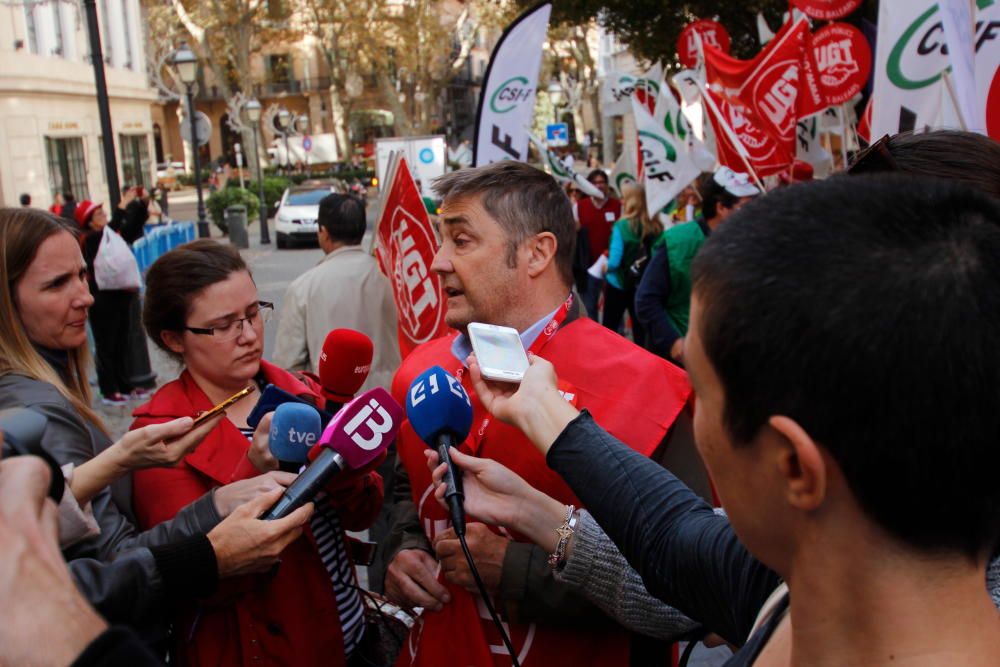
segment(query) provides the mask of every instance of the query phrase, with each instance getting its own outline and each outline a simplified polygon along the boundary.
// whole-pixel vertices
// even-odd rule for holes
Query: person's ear
[[[329,241],[329,237],[328,233],[326,229],[323,225],[318,225],[317,234],[318,243],[322,244]]]
[[[185,350],[182,339],[182,335],[180,332],[170,331],[161,331],[160,336],[161,340],[169,350],[178,355],[183,355]]]
[[[783,482],[786,499],[791,506],[804,511],[811,511],[820,507],[826,496],[830,472],[819,445],[815,441],[796,421],[784,416],[772,416],[767,422],[780,439],[781,445],[778,450],[777,465],[780,478]]]
[[[526,255],[528,274],[531,278],[537,277],[553,262],[558,248],[558,242],[554,234],[550,232],[541,232],[526,241]]]

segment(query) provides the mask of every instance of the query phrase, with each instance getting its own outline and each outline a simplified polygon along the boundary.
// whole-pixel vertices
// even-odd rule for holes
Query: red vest
[[[578,318],[561,328],[539,353],[555,365],[562,384],[578,408],[587,407],[602,426],[647,457],[656,449],[692,394],[686,373],[586,318]],[[509,667],[512,663],[481,599],[458,587],[445,583],[453,599],[441,612],[425,612],[409,637],[396,664],[400,667],[438,667],[446,665]],[[546,667],[550,665],[620,665],[628,663],[628,633],[609,622],[607,630],[579,632],[534,624],[506,624],[522,667]],[[461,378],[474,403],[473,428],[460,450],[499,461],[526,479],[528,483],[565,503],[579,504],[573,493],[520,431],[493,419],[484,433],[481,426],[488,415],[472,389],[467,372]],[[423,452],[425,446],[406,421],[397,439],[398,451],[409,477],[415,505],[428,538],[449,527],[448,514],[431,496],[431,479]],[[403,404],[412,379],[435,363],[455,374],[461,365],[451,352],[454,333],[416,348],[404,361],[393,382],[393,395]],[[512,539],[523,540],[522,536],[511,534]]]
[[[586,197],[577,202],[577,212],[580,226],[587,231],[590,245],[591,259],[592,263],[608,250],[613,226],[616,221],[621,217],[621,200],[609,196],[599,210],[594,204],[592,198]]]

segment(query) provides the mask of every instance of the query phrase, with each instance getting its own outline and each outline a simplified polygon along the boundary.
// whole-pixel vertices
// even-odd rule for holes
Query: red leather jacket
[[[337,605],[330,578],[318,554],[314,539],[307,527],[304,535],[286,548],[275,573],[234,577],[221,581],[215,593],[179,608],[174,618],[175,664],[201,666],[317,665],[345,665],[345,658]],[[178,510],[217,486],[258,474],[247,458],[248,441],[233,424],[224,418],[196,449],[173,468],[154,468],[134,473],[134,508],[139,524],[145,529],[172,518]],[[346,530],[361,530],[372,525],[381,507],[383,492],[381,477],[373,471],[366,475],[337,477],[327,490]],[[178,379],[160,388],[149,402],[135,410],[132,429],[211,409],[212,403],[186,370]],[[317,394],[289,373],[262,360],[261,368],[265,381],[312,401]]]

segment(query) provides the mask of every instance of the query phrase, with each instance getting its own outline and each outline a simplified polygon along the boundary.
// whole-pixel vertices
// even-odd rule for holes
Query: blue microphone
[[[461,474],[451,459],[449,448],[460,444],[467,437],[471,427],[473,415],[470,398],[458,379],[439,366],[433,366],[415,379],[407,392],[406,413],[411,426],[425,444],[438,452],[441,462],[448,464],[444,480],[446,488],[445,497],[449,508],[453,525],[457,535],[465,535],[464,498]]]
[[[274,412],[269,435],[269,445],[271,453],[279,462],[282,470],[296,472],[305,464],[309,462],[308,455],[310,449],[318,443],[322,430],[322,422],[320,414],[315,408],[306,404],[289,402],[278,405]]]

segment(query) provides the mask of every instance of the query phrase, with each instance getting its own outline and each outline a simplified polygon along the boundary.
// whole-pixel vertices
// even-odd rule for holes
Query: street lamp
[[[285,166],[286,174],[291,172],[291,158],[289,146],[288,137],[290,131],[291,119],[291,114],[287,109],[283,108],[277,113],[278,122],[283,134],[286,153],[286,164]]]
[[[172,63],[176,68],[181,82],[185,85],[188,107],[188,116],[190,127],[190,138],[192,150],[195,181],[197,193],[198,209],[198,229],[199,237],[206,238],[210,236],[208,224],[206,217],[200,173],[200,165],[199,144],[197,135],[193,87],[196,80],[198,61],[196,55],[191,51],[186,42],[182,42],[180,47],[173,56]]]
[[[257,158],[257,175],[260,204],[259,220],[260,224],[260,244],[270,244],[268,223],[267,206],[264,196],[263,174],[258,147],[257,134],[260,130],[260,123],[262,107],[259,101],[255,98],[251,98],[245,105],[248,120],[254,125],[253,135],[254,143],[254,152]]]
[[[550,100],[553,105],[554,111],[554,122],[559,124],[559,106],[564,92],[562,87],[558,80],[553,79],[546,89]]]

